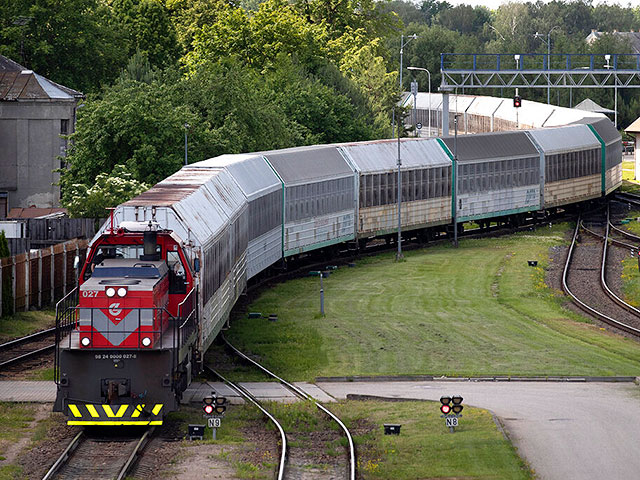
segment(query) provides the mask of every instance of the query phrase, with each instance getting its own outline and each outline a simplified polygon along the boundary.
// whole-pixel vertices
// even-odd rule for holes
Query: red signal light
[[[522,101],[520,96],[519,95],[515,95],[513,101],[513,105],[516,109],[517,108],[521,107],[521,101]]]
[[[449,414],[451,410],[451,406],[447,404],[442,404],[440,408],[441,412],[446,415],[447,414]]]
[[[212,404],[208,404],[203,406],[203,409],[206,415],[212,415],[214,412],[214,407]]]

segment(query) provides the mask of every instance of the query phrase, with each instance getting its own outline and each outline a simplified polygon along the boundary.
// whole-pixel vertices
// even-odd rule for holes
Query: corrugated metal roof
[[[479,96],[471,105],[467,111],[467,113],[477,115],[481,115],[490,117],[498,108],[501,104],[506,101],[505,99],[493,97]]]
[[[118,210],[134,207],[154,207],[174,211],[179,225],[168,224],[161,227],[180,232],[190,231],[201,246],[211,241],[226,225],[232,217],[246,205],[246,200],[239,186],[226,170],[217,168],[197,168],[185,167],[178,172],[159,183],[146,192],[118,207]],[[116,212],[118,220],[134,220],[126,215],[120,215]],[[167,218],[170,224],[172,216],[158,214],[158,218]]]
[[[595,112],[590,112],[562,107],[555,107],[554,111],[547,121],[544,123],[543,127],[551,127],[567,125],[580,122],[583,123],[590,123],[592,120],[584,121],[587,119],[606,118],[603,114],[599,114]]]
[[[369,142],[342,146],[340,148],[357,167],[360,172],[366,173],[388,171],[397,169],[397,159],[398,153],[397,140],[389,140],[381,142]],[[401,158],[403,168],[446,166],[451,164],[449,158],[435,139],[420,139],[418,140],[406,140],[401,142]]]
[[[9,101],[42,99],[65,100],[73,100],[76,98],[82,97],[82,93],[60,85],[44,77],[1,55],[0,56],[0,100]]]
[[[537,150],[524,131],[515,131],[511,132],[499,132],[469,135],[459,135],[457,141],[457,159],[462,162],[489,159],[511,158],[525,156],[535,156],[539,155]],[[454,137],[446,137],[442,139],[453,154],[454,151]]]
[[[224,168],[231,174],[242,190],[249,201],[257,196],[268,193],[282,188],[281,181],[262,155],[250,154],[238,154],[236,155],[224,155],[192,164],[190,167],[197,168],[208,168],[215,167]]]
[[[530,130],[528,132],[534,139],[537,144],[541,147],[546,154],[572,150],[601,147],[596,137],[586,125],[576,125],[567,127]]]
[[[347,176],[354,172],[338,150],[336,145],[324,145],[322,146],[314,146],[298,147],[282,150],[266,152],[262,152],[274,168],[278,174],[284,181],[286,185],[312,181],[318,181]]]
[[[591,124],[596,131],[602,138],[607,145],[612,143],[621,141],[621,135],[615,127],[613,123],[607,118],[598,119],[598,120],[587,122]]]
[[[503,101],[495,112],[495,117],[505,120],[535,128],[539,128],[543,126],[545,122],[551,115],[556,107],[549,105],[526,100],[522,100],[520,109],[513,106],[513,101]]]

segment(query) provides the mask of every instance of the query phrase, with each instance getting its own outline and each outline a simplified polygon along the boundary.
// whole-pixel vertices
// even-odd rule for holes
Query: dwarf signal
[[[458,418],[462,416],[461,413],[464,407],[462,404],[464,398],[458,394],[453,396],[442,396],[440,399],[441,407],[440,405],[441,416],[445,418],[445,423],[447,427],[449,427],[451,433],[455,432],[454,427],[458,426]]]
[[[513,99],[513,105],[516,109],[517,108],[521,107],[522,101],[521,96],[519,95],[515,95]]]

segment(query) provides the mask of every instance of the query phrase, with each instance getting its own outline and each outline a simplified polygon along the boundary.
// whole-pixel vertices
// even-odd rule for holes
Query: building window
[[[61,119],[60,128],[60,134],[63,135],[67,135],[69,132],[69,120],[67,119]]]
[[[8,211],[8,192],[0,192],[0,219],[3,219],[7,217]]]

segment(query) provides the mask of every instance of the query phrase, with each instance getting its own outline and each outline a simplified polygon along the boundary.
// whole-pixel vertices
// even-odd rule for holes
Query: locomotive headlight
[[[151,339],[148,337],[144,337],[141,342],[143,346],[147,347],[150,346],[151,342]]]
[[[107,297],[111,297],[115,296],[116,292],[116,290],[112,287],[110,287],[106,289],[106,293]]]
[[[117,293],[119,297],[123,297],[126,296],[127,292],[127,289],[123,287],[119,287],[121,288],[118,288]]]
[[[81,344],[86,347],[90,345],[91,341],[89,337],[83,337],[81,340]]]

